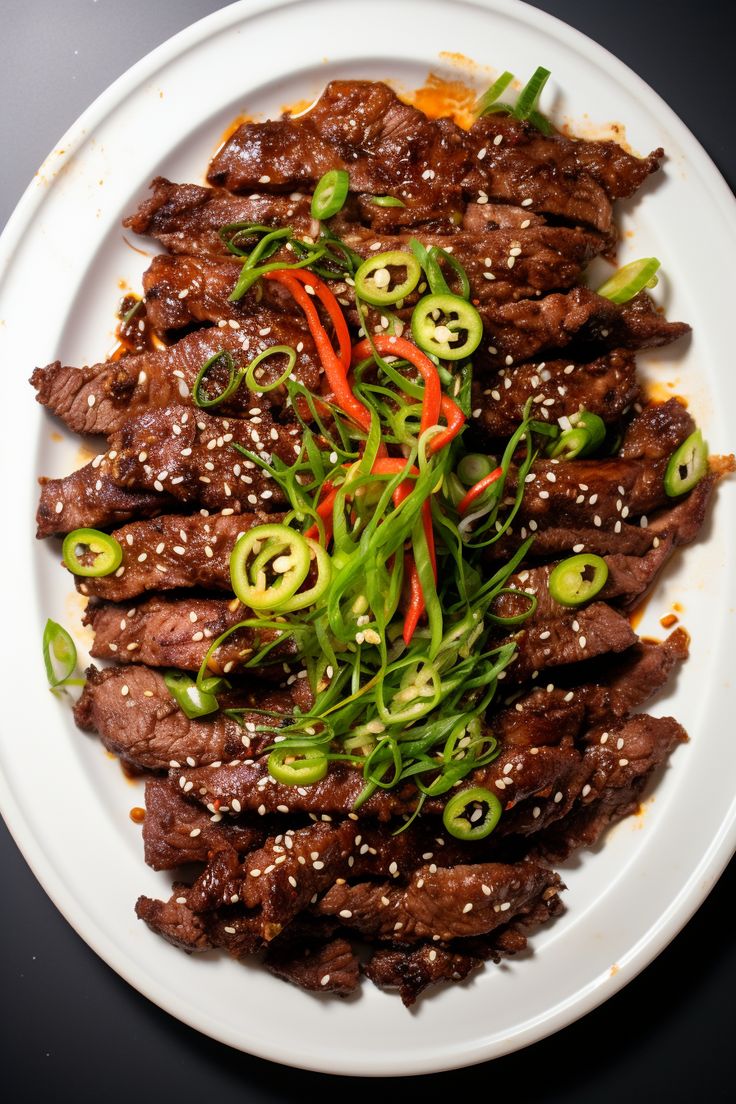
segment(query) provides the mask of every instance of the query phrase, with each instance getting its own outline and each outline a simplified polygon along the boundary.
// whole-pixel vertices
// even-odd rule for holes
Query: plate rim
[[[415,1063],[401,1068],[394,1063],[387,1069],[342,1069],[338,1072],[358,1076],[411,1075],[471,1065],[526,1047],[575,1021],[612,996],[646,967],[683,928],[710,892],[736,848],[736,797],[719,833],[704,852],[692,873],[657,921],[640,938],[607,986],[591,985],[586,994],[575,993],[540,1024],[527,1026],[498,1046],[475,1041],[467,1048],[453,1047],[428,1069]],[[0,770],[0,807],[13,838],[47,895],[86,944],[136,990],[170,1014],[200,1032],[236,1048],[247,1049],[236,1039],[227,1039],[202,1025],[194,1002],[174,1002],[172,994],[153,980],[142,978],[134,960],[105,932],[104,928],[82,911],[75,895],[63,884],[63,879],[46,858],[35,827],[16,802]],[[561,42],[587,54],[615,80],[625,79],[640,99],[660,111],[668,127],[675,133],[704,183],[725,212],[730,229],[735,232],[736,199],[717,166],[695,136],[663,99],[638,75],[603,46],[555,16],[515,0],[468,0],[469,6],[513,17],[523,23],[549,32]],[[229,26],[244,23],[268,10],[311,4],[312,0],[239,0],[196,21],[153,49],[109,85],[71,125],[53,149],[63,145],[70,158],[93,131],[123,100],[164,65]],[[25,226],[48,194],[31,180],[9,219],[0,239],[0,283],[5,279]],[[275,1047],[247,1051],[283,1065],[329,1073],[323,1062],[291,1062]],[[54,151],[42,162],[41,173]]]

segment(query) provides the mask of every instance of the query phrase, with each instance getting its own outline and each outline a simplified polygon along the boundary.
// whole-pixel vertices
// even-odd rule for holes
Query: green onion
[[[200,408],[207,409],[217,407],[237,392],[244,380],[248,389],[254,392],[267,392],[282,386],[293,370],[297,356],[296,352],[292,347],[284,345],[274,345],[264,350],[251,361],[246,368],[236,371],[234,360],[228,351],[222,350],[210,357],[200,369],[194,382],[192,393],[193,402]],[[273,381],[266,384],[256,377],[256,370],[264,360],[275,355],[286,355],[287,365],[283,372]],[[228,372],[228,381],[222,393],[211,398],[204,393],[203,384],[208,374],[220,361]]]
[[[181,709],[189,719],[194,719],[208,715],[218,710],[219,706],[218,700],[212,689],[205,689],[198,685],[188,676],[179,672],[167,672],[164,676],[164,681],[169,692]],[[222,679],[208,680],[219,685]]]
[[[75,644],[69,633],[59,624],[49,618],[45,625],[42,642],[44,663],[49,687],[55,689],[72,685],[83,685],[85,680],[72,678],[77,662],[77,653]]]
[[[548,584],[550,594],[555,601],[565,606],[578,606],[589,601],[598,594],[605,584],[608,577],[608,567],[606,561],[598,555],[582,553],[571,557],[557,564],[550,574]]]
[[[497,466],[495,459],[484,454],[472,453],[464,456],[460,461],[456,469],[457,477],[464,486],[470,488],[491,473]]]
[[[78,576],[98,578],[106,576],[117,570],[123,560],[123,549],[115,538],[99,530],[88,528],[80,528],[69,533],[65,538],[62,545],[62,559],[69,571]],[[94,558],[92,564],[83,563],[79,558],[79,548],[86,549]]]
[[[521,92],[517,100],[514,115],[521,120],[527,120],[536,109],[538,100],[545,85],[551,74],[546,68],[538,67]]]
[[[324,220],[330,218],[340,211],[344,204],[349,191],[349,173],[344,170],[330,170],[322,176],[315,189],[311,203],[311,214],[314,219]]]
[[[487,113],[490,106],[495,103],[514,79],[513,73],[505,70],[501,75],[487,90],[479,99],[475,106],[475,115],[481,116]]]
[[[675,497],[689,492],[704,476],[708,470],[708,450],[699,428],[685,440],[675,451],[670,458],[664,476],[664,492],[670,497]]]
[[[402,200],[396,197],[390,195],[372,196],[370,202],[377,206],[387,208],[402,208],[406,206]]]
[[[660,263],[658,259],[652,257],[630,262],[621,268],[601,286],[597,290],[597,294],[619,304],[627,302],[645,288],[653,288],[657,283],[657,273],[660,267]]]

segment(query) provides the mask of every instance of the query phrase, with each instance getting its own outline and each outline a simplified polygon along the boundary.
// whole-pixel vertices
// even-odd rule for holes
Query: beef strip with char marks
[[[156,595],[133,606],[104,603],[87,605],[83,622],[93,627],[95,638],[90,653],[93,658],[113,659],[120,664],[144,664],[154,667],[172,667],[188,671],[198,671],[215,639],[242,621],[254,618],[254,613],[236,600]],[[243,627],[233,632],[213,654],[208,663],[208,670],[215,674],[248,673],[245,665],[261,647],[276,639],[278,634],[274,630]],[[272,681],[284,678],[283,662],[299,658],[293,638],[288,638],[269,652],[270,665],[265,663],[251,672],[253,677]]]
[[[311,338],[298,319],[264,309],[244,317],[240,329],[215,327],[190,333],[171,347],[133,355],[83,368],[65,367],[58,361],[34,371],[30,381],[37,392],[37,401],[60,418],[76,433],[108,435],[122,429],[127,420],[150,410],[183,403],[194,407],[190,394],[197,376],[204,363],[222,351],[230,353],[237,369],[245,368],[257,354],[276,343],[299,347],[294,373],[310,390],[319,392],[320,366]],[[219,408],[222,414],[244,414],[252,407],[277,406],[285,401],[283,388],[256,396],[243,385]],[[264,382],[276,380],[283,370],[278,358],[268,358],[264,363]],[[220,392],[226,387],[228,374],[223,365],[211,373],[213,390]]]

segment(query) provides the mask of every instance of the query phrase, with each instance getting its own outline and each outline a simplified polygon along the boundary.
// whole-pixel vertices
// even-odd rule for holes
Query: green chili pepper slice
[[[311,203],[311,217],[321,220],[328,219],[340,211],[344,204],[349,191],[349,173],[344,170],[330,170],[322,176],[315,189]]]
[[[269,755],[267,762],[268,773],[279,783],[293,786],[314,784],[324,778],[328,769],[328,761],[324,752],[317,747],[298,747],[278,748]]]
[[[255,610],[278,610],[293,597],[307,576],[310,564],[310,548],[306,540],[298,533],[284,525],[269,524],[255,527],[241,536],[236,543],[231,554],[230,563],[231,580],[234,592],[243,604]]]
[[[561,605],[574,607],[590,601],[604,586],[608,577],[608,567],[605,560],[598,555],[582,553],[573,556],[557,564],[549,576],[548,587],[552,598]]]
[[[627,302],[645,288],[653,288],[657,283],[657,272],[660,267],[660,261],[655,258],[644,258],[628,263],[618,270],[613,276],[597,289],[597,294],[619,304]]]
[[[221,683],[220,679],[207,679],[199,686],[189,676],[179,672],[169,672],[164,675],[164,682],[171,695],[188,718],[195,719],[212,713],[218,710],[219,703],[217,698],[210,688],[210,683]]]
[[[371,199],[371,203],[377,206],[386,208],[395,207],[406,207],[405,203],[399,198],[389,195],[383,195],[381,196],[373,196]]]
[[[569,460],[582,457],[590,451],[591,437],[588,431],[581,427],[566,430],[548,446],[547,453],[548,457]]]
[[[447,801],[443,813],[443,823],[447,831],[456,838],[469,841],[485,838],[494,830],[501,816],[502,806],[497,796],[483,787],[471,787],[456,794]]]
[[[45,626],[42,641],[44,664],[50,689],[66,685],[75,669],[77,661],[77,653],[75,644],[69,633],[60,624],[48,618]],[[59,669],[55,669],[55,660]]]
[[[307,536],[305,540],[316,563],[318,573],[316,583],[306,590],[298,593],[279,605],[279,612],[284,613],[303,609],[317,602],[325,593],[329,586],[332,576],[332,562],[330,556],[319,542]]]
[[[393,304],[409,295],[417,286],[421,277],[421,266],[413,254],[399,250],[377,253],[364,261],[355,274],[355,290],[357,295],[371,305],[380,307]],[[406,276],[391,288],[393,279],[389,268],[405,269]]]
[[[586,455],[593,452],[603,444],[606,434],[606,426],[602,419],[597,415],[590,411],[583,409],[570,415],[569,420],[573,429],[583,429],[589,434],[589,442]]]
[[[699,428],[685,440],[675,451],[670,458],[664,476],[664,485],[665,493],[670,497],[676,497],[690,491],[704,476],[708,469],[708,450]]]
[[[481,318],[474,306],[460,297],[450,294],[440,294],[425,296],[415,307],[411,321],[412,334],[416,343],[425,351],[445,360],[461,360],[471,355],[481,342],[483,335],[483,326]],[[440,323],[437,312],[447,320]]]
[[[98,578],[111,574],[120,566],[123,556],[123,549],[115,538],[103,532],[89,528],[81,528],[71,532],[65,537],[62,547],[62,559],[67,568],[74,574],[78,576]],[[81,546],[89,550],[95,557],[94,562],[89,565],[81,563],[76,549]]]

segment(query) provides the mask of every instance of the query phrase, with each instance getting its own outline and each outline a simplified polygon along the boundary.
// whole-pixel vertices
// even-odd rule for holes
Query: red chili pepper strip
[[[351,342],[347,323],[337,300],[330,288],[319,277],[307,270],[293,269],[291,270],[277,270],[277,272],[286,271],[288,275],[305,285],[311,287],[325,308],[332,322],[339,345],[339,358],[347,374],[351,361]],[[274,273],[267,273],[264,278],[273,278]]]
[[[330,539],[333,531],[333,508],[338,492],[328,480],[323,486],[322,490],[328,492],[317,507],[316,512],[323,521],[325,534],[325,545],[329,544]],[[315,522],[305,533],[304,537],[319,540],[319,528]]]
[[[428,446],[428,452],[432,454],[447,446],[457,435],[465,424],[466,418],[460,408],[449,396],[442,394],[440,412],[447,422],[447,426],[442,433],[438,434],[431,439]]]
[[[346,369],[342,360],[335,351],[312,299],[295,277],[295,270],[284,270],[280,269],[264,274],[264,278],[272,279],[284,285],[289,291],[304,313],[328,381],[337,405],[368,433],[371,423],[371,416],[368,410],[354,395],[347,380]],[[347,326],[340,313],[346,334]],[[309,279],[310,286],[318,287]],[[339,314],[339,307],[335,301],[335,305]],[[323,289],[330,295],[329,289]]]
[[[420,430],[422,432],[439,423],[442,393],[440,379],[434,364],[416,345],[404,338],[386,334],[378,334],[373,337],[373,346],[381,356],[394,355],[408,361],[418,370],[425,383]],[[358,362],[372,355],[373,351],[370,341],[366,338],[353,347],[353,363]]]
[[[405,559],[409,581],[409,600],[404,622],[403,639],[408,647],[425,607],[425,603],[418,572],[413,558],[407,555]],[[425,500],[422,507],[422,523],[435,579],[437,575],[436,558],[430,500]],[[372,469],[373,474],[394,474],[403,470],[405,463],[397,458],[384,458],[376,460]],[[413,489],[413,482],[407,478],[395,489],[392,498],[394,505],[398,507]],[[418,471],[415,466],[409,469],[410,474],[417,475]]]
[[[496,469],[484,477],[471,487],[458,505],[458,510],[460,514],[464,514],[470,505],[480,497],[485,490],[499,479],[503,475],[503,471],[502,467],[497,467]]]

